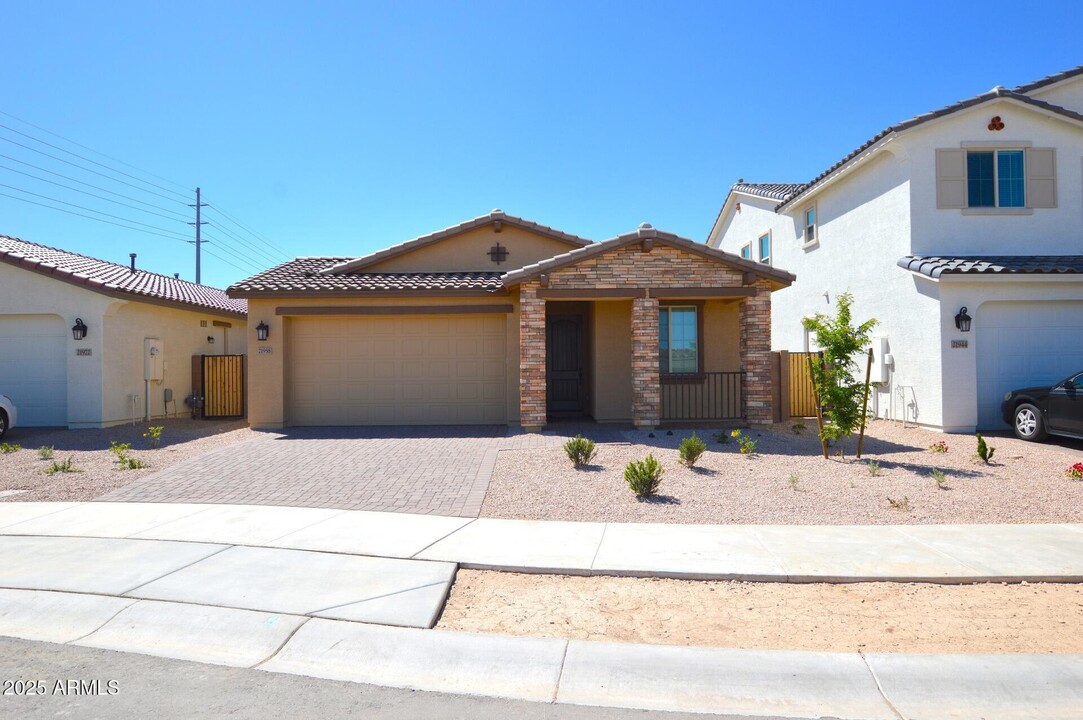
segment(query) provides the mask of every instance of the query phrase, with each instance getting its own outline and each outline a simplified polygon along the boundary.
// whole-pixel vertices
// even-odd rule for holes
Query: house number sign
[[[272,354],[272,347],[266,346],[262,346],[258,348],[258,354]]]
[[[92,348],[76,348],[76,356],[92,356]]]
[[[959,340],[951,340],[951,346],[953,349],[964,348],[968,348],[968,340],[963,339]]]

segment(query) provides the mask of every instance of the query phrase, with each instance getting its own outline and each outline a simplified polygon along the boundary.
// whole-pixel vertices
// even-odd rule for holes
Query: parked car
[[[5,395],[0,394],[0,440],[4,437],[9,429],[15,427],[17,420],[17,412],[14,403]]]
[[[1083,439],[1083,371],[1051,386],[1030,387],[1011,391],[1006,394],[1002,406],[1002,416],[1007,423],[1013,426],[1016,436],[1026,441],[1040,441],[1051,435]]]

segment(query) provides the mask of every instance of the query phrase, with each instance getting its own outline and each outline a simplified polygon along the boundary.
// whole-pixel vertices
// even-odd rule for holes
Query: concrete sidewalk
[[[91,502],[87,503],[0,503],[0,536],[46,536],[133,539],[299,550],[452,563],[469,568],[555,573],[800,582],[827,581],[847,582],[887,580],[962,583],[981,581],[1016,581],[1083,582],[1083,525],[729,526],[551,522],[464,518],[304,508],[222,505]]]
[[[1079,718],[1083,702],[1083,655],[926,655],[788,652],[643,645],[537,638],[521,638],[380,626],[354,622],[156,601],[46,591],[2,590],[0,594],[0,635],[222,665],[401,688],[576,705],[802,718],[827,717],[868,720],[907,718]]]

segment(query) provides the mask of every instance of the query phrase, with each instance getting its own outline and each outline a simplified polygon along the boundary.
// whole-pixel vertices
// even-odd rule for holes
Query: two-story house
[[[838,293],[853,293],[855,319],[877,318],[872,409],[878,416],[905,419],[953,433],[1006,427],[999,412],[1006,391],[1022,386],[1054,382],[1083,369],[1083,66],[1012,89],[999,88],[886,128],[808,183],[795,184],[736,183],[730,190],[707,241],[710,246],[795,272],[799,280],[774,296],[772,305],[773,345],[777,350],[810,350],[802,319],[818,312],[831,313]]]

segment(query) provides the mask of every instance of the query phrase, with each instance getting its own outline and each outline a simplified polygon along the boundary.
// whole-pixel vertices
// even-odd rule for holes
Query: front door
[[[570,414],[583,413],[585,409],[584,356],[582,331],[583,325],[583,315],[554,315],[547,318],[547,412],[559,414]]]

